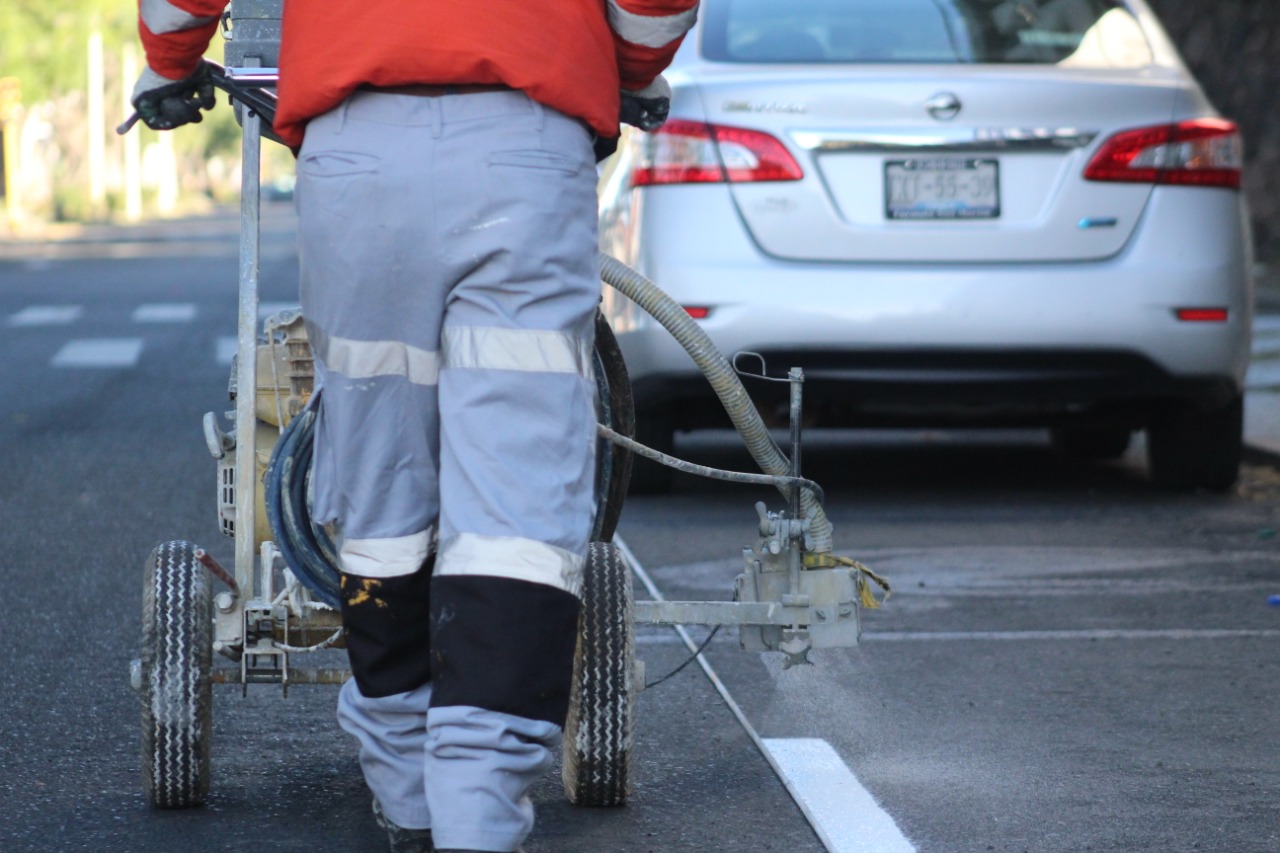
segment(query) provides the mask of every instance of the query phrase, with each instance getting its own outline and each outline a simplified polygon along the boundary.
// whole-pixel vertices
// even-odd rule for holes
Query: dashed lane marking
[[[828,850],[843,853],[915,853],[915,848],[903,834],[890,815],[882,809],[827,741],[815,738],[765,738],[762,742],[782,780]]]
[[[196,315],[196,305],[192,303],[154,303],[141,305],[134,310],[132,316],[133,322],[144,323],[185,323],[193,321]]]
[[[903,835],[887,812],[883,811],[827,742],[819,739],[762,739],[710,664],[681,624],[672,627],[688,650],[694,653],[698,664],[748,736],[784,784],[826,848],[831,853],[915,853],[915,849]],[[665,600],[654,581],[619,535],[613,541],[653,600]],[[809,762],[817,762],[813,767],[805,768]]]
[[[15,314],[8,316],[7,325],[15,327],[31,327],[57,325],[68,325],[78,320],[82,313],[82,306],[76,305],[35,305],[27,307]]]
[[[100,338],[98,339],[77,339],[68,342],[56,353],[50,363],[52,367],[65,368],[128,368],[136,365],[144,345],[142,338]]]

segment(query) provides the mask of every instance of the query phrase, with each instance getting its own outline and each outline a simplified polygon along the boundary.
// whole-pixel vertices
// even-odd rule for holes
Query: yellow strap
[[[804,568],[809,569],[847,567],[855,570],[861,605],[868,609],[878,609],[891,595],[891,587],[887,580],[856,560],[830,553],[821,553],[807,552],[804,557]],[[884,598],[877,600],[870,586],[865,582],[869,579],[884,591]]]

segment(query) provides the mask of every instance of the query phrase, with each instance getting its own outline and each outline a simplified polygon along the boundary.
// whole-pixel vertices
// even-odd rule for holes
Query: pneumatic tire
[[[195,557],[195,546],[182,540],[158,544],[147,560],[144,576],[141,663],[142,722],[142,759],[145,795],[152,806],[163,810],[203,805],[209,791],[212,708],[211,672],[212,640],[211,586],[208,574]]]
[[[600,422],[627,438],[636,438],[636,419],[629,377],[621,350],[611,328],[601,312],[596,310],[594,360],[598,396],[597,405]],[[618,523],[632,474],[633,462],[632,452],[605,440],[599,439],[596,479],[597,507],[591,541],[611,542]]]
[[[631,791],[637,696],[642,685],[636,683],[633,592],[629,569],[616,545],[593,541],[590,546],[585,572],[583,598],[568,718],[564,727],[562,780],[568,800],[580,806],[613,807],[624,805]]]

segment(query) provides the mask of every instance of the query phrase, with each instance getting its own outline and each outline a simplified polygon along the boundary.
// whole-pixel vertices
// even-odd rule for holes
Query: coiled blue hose
[[[276,443],[266,472],[265,493],[266,509],[276,545],[288,566],[317,599],[334,608],[339,608],[340,576],[335,546],[322,526],[312,523],[308,510],[307,489],[314,443],[315,410],[320,394],[315,394],[300,414],[292,419]]]

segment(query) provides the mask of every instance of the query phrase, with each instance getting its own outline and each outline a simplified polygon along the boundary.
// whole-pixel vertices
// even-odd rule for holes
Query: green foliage
[[[82,130],[89,73],[89,41],[92,34],[101,35],[103,50],[104,107],[110,128],[124,120],[123,94],[132,90],[135,80],[123,80],[123,48],[133,44],[139,67],[145,61],[137,30],[138,0],[0,0],[0,77],[16,77],[20,84],[22,105],[29,107],[56,100],[63,122],[60,128],[63,153],[78,165],[87,130]],[[201,124],[185,126],[175,132],[174,145],[186,168],[198,172],[206,161],[217,155],[239,155],[239,130],[224,97],[220,96],[218,106]],[[79,191],[68,183],[83,179],[82,164],[69,168],[59,163],[55,194],[60,218],[80,218],[86,205]],[[156,137],[140,123],[130,132],[142,135],[145,144]],[[209,53],[220,58],[222,50],[221,38],[215,36]],[[73,122],[70,111],[79,115],[78,124]]]
[[[16,76],[21,82],[23,103],[39,103],[84,88],[88,75],[87,43],[90,33],[96,31],[102,34],[105,52],[118,57],[120,48],[127,40],[137,40],[136,17],[138,8],[133,0],[4,0],[0,5],[0,76]]]

